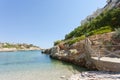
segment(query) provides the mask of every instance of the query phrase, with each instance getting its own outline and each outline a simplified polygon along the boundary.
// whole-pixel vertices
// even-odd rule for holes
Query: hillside
[[[39,47],[32,44],[27,44],[25,43],[21,44],[7,43],[0,43],[0,51],[11,51],[24,50],[40,50],[40,48]]]
[[[56,45],[60,43],[61,42],[63,42],[71,45],[72,44],[81,40],[85,39],[86,36],[90,36],[93,35],[106,33],[114,31],[116,28],[120,28],[120,22],[119,24],[120,16],[120,1],[118,0],[108,0],[107,3],[104,8],[98,10],[94,13],[88,17],[84,20],[83,20],[81,25],[76,28],[68,34],[65,35],[65,39],[61,41],[61,40],[55,42],[54,44]],[[96,14],[98,15],[95,15]]]

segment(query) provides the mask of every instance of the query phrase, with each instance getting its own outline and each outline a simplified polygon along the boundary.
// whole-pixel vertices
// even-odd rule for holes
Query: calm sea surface
[[[56,60],[50,59],[48,55],[43,54],[42,55],[40,51],[19,51],[17,52],[0,52],[0,80],[64,80],[68,77],[74,73],[78,73],[80,71],[84,71],[85,69],[69,64]],[[65,77],[66,78],[61,78],[61,77]]]

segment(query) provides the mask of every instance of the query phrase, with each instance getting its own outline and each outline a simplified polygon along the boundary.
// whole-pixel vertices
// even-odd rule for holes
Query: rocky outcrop
[[[50,54],[51,53],[51,49],[43,49],[42,48],[41,53],[47,54]]]
[[[84,24],[89,22],[93,19],[97,17],[99,15],[104,11],[109,10],[115,8],[120,7],[120,0],[107,0],[107,4],[102,8],[97,9],[93,14],[88,16],[83,20],[81,21],[81,25],[85,25]]]
[[[56,59],[60,60],[71,63],[81,66],[85,67],[86,60],[85,59],[85,54],[81,54],[81,55],[76,52],[79,52],[75,49],[71,49],[67,51],[63,50],[60,50],[59,53],[55,53],[51,55],[50,53],[50,57]]]
[[[109,10],[116,7],[119,7],[120,1],[118,0],[107,0],[107,5],[103,8],[105,9],[109,9]]]
[[[59,46],[54,46],[51,50],[50,55],[53,56],[57,56],[59,54],[60,50]]]
[[[108,52],[106,53],[107,52],[103,51],[103,49],[109,49],[107,50],[111,51],[115,50],[114,53],[115,51],[117,55],[119,54],[119,50],[117,50],[117,51],[113,48],[116,46],[111,47],[113,46],[110,47],[110,44],[114,44],[112,43],[112,39],[111,38],[114,33],[115,32],[110,32],[112,33],[108,33],[96,35],[91,36],[88,38],[86,38],[86,39],[79,42],[77,42],[71,45],[66,44],[62,44],[62,48],[58,45],[53,47],[50,49],[46,49],[45,53],[46,51],[49,55],[50,53],[50,57],[56,59],[68,62],[81,66],[85,67],[89,69],[95,69],[100,70],[96,64],[96,62],[90,57],[98,57],[97,54],[98,56],[98,52],[101,52],[101,56],[103,56],[107,54],[108,54]],[[107,48],[106,45],[109,45]],[[114,70],[110,70],[108,71],[112,71]],[[97,51],[98,49],[99,51]],[[101,69],[102,71],[102,68]]]
[[[61,50],[58,44],[58,46],[55,46],[48,50],[47,48],[45,52],[49,52],[51,58],[52,58],[64,61],[72,63],[80,66],[85,67],[89,69],[96,69],[95,65],[91,62],[92,60],[91,61],[89,57],[88,59],[88,55],[85,49],[84,40],[79,42],[78,42],[70,46],[68,46],[64,45],[64,51],[63,48]]]

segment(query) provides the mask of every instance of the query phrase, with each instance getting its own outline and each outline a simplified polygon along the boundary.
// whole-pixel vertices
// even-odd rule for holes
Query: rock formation
[[[68,44],[61,45],[64,46],[64,50],[63,47],[61,50],[59,46],[60,45],[55,46],[50,49],[46,49],[45,53],[46,52],[49,52],[51,58],[52,58],[68,62],[81,66],[85,67],[92,70],[94,69],[98,69],[97,66],[91,57],[99,57],[97,56],[99,51],[100,53],[101,51],[101,55],[99,56],[103,56],[110,53],[106,53],[106,52],[102,50],[106,49],[106,50],[108,49],[109,51],[113,50],[112,47],[108,46],[110,47],[108,48],[104,45],[110,44],[108,43],[113,43],[111,42],[112,40],[111,38],[114,33],[115,32],[110,32],[112,33],[107,33],[103,34],[95,35],[89,37],[84,40],[82,40],[79,42],[77,42],[73,44],[68,46]],[[120,52],[118,51],[113,51],[117,53],[115,54],[119,54],[116,52]],[[106,37],[107,35],[107,39]],[[110,55],[109,56],[110,58]]]
[[[120,0],[107,0],[107,4],[102,8],[97,9],[93,14],[86,17],[85,19],[81,21],[81,25],[82,25],[89,22],[93,19],[95,18],[103,12],[103,11],[112,9],[118,7],[120,7]]]

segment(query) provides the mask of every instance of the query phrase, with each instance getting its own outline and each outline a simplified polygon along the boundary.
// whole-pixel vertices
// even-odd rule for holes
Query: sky
[[[70,32],[75,28],[80,25],[81,20],[82,20],[95,11],[96,11],[96,9],[104,7],[106,3],[106,0],[0,0],[0,42],[20,43],[28,43],[36,45],[41,47],[42,48],[49,48],[53,46],[54,41],[64,39],[64,36]]]

